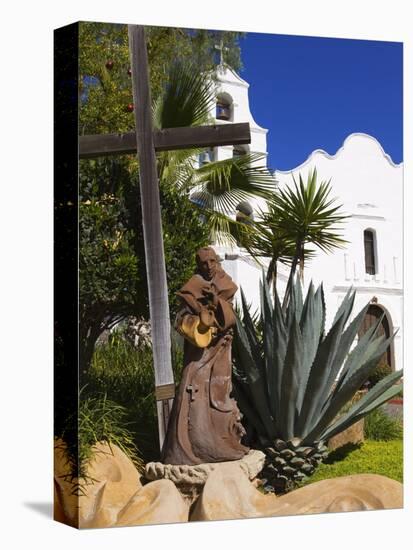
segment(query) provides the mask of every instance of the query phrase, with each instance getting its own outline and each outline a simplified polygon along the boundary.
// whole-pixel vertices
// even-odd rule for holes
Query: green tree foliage
[[[124,316],[142,308],[142,292],[137,292],[142,280],[141,274],[142,268],[141,256],[136,253],[138,248],[137,233],[131,226],[131,217],[124,197],[132,186],[127,165],[124,160],[119,162],[112,159],[101,158],[81,162],[80,176],[79,233],[79,263],[80,357],[82,374],[86,371],[92,356],[95,343],[101,332],[110,328]]]
[[[133,110],[127,107],[133,104],[131,84],[127,25],[119,24],[83,22],[80,25],[79,52],[79,80],[81,103],[79,127],[82,134],[109,133],[132,131],[134,126]],[[243,33],[174,28],[170,27],[146,27],[152,100],[156,100],[161,93],[172,62],[192,62],[199,72],[210,71],[214,68],[218,53],[215,47],[222,39],[225,49],[225,62],[235,70],[241,69],[240,49],[238,42]]]
[[[80,310],[80,355],[83,372],[88,369],[97,337],[126,315],[148,316],[148,304],[137,165],[134,154],[110,159],[82,160],[80,164]],[[124,132],[133,131],[134,123],[127,29],[126,24],[80,23],[79,54],[79,85],[80,103],[79,126],[81,134]],[[147,33],[152,97],[155,103],[165,84],[165,79],[170,66],[180,60],[191,60],[201,72],[214,68],[214,45],[222,39],[227,49],[226,59],[235,69],[240,68],[239,33],[224,33],[156,27],[147,27]],[[208,243],[208,229],[200,220],[196,210],[186,194],[180,192],[161,177],[160,186],[163,229],[171,315],[174,316],[175,293],[193,270],[195,249]]]
[[[148,299],[139,189],[136,162],[131,159],[102,159],[85,161],[80,173],[79,259],[80,271],[80,351],[82,370],[86,371],[90,362],[96,340],[103,331],[110,328],[126,315],[132,315],[148,317]],[[176,312],[176,292],[194,270],[195,264],[194,252],[198,248],[207,244],[209,235],[208,228],[200,222],[197,211],[187,197],[171,186],[164,185],[161,180],[160,193],[169,294],[172,318]]]

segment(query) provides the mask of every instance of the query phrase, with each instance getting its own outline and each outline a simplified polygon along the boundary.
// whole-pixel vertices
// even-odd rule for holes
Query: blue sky
[[[403,161],[402,124],[402,85],[403,47],[401,43],[377,41],[309,37],[249,33],[240,43],[244,68],[239,75],[250,83],[249,93],[251,112],[257,124],[269,129],[268,137],[269,167],[281,170],[287,170],[298,166],[316,149],[322,149],[331,154],[335,153],[350,133],[361,132],[373,135],[396,163]]]

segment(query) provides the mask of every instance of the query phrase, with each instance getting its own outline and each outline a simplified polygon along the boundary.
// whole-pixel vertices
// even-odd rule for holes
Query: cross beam
[[[217,146],[250,144],[251,138],[249,123],[239,123],[235,124],[228,124],[193,127],[184,127],[155,130],[153,134],[154,149],[158,152],[171,150],[212,147]],[[137,147],[136,132],[121,134],[87,135],[79,137],[79,158],[89,158],[119,154],[136,153]]]

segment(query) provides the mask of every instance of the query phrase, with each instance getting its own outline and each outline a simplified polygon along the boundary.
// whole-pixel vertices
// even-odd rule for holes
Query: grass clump
[[[132,432],[128,428],[128,424],[125,420],[127,416],[127,412],[125,408],[107,398],[106,394],[102,394],[94,397],[89,397],[80,401],[79,412],[79,446],[78,450],[80,470],[79,477],[85,477],[87,464],[93,456],[92,447],[97,443],[104,441],[111,445],[115,445],[121,449],[132,461],[140,472],[143,470],[143,462],[139,455]]]
[[[357,474],[379,474],[401,482],[403,481],[403,442],[400,438],[389,441],[381,441],[367,440],[363,443],[356,445],[352,444],[346,445],[332,452],[326,460],[324,464],[321,464],[313,475],[305,481],[302,485],[306,485],[322,480]]]
[[[93,449],[94,445],[100,442],[107,442],[111,450],[111,444],[118,447],[131,459],[138,471],[143,472],[144,464],[135,443],[133,434],[128,427],[128,423],[124,421],[128,414],[125,408],[107,398],[105,394],[93,396],[84,396],[84,387],[80,394],[78,416],[69,419],[67,426],[69,430],[64,431],[61,435],[55,438],[55,448],[60,448],[66,457],[67,473],[62,477],[72,484],[72,493],[78,495],[85,494],[84,487],[94,481],[88,474],[88,466],[94,455],[104,451]],[[74,423],[77,423],[76,438],[70,437]]]
[[[364,430],[366,438],[377,441],[388,441],[402,438],[403,434],[403,429],[402,422],[397,418],[393,418],[389,416],[380,409],[376,409],[365,418]]]
[[[106,343],[97,346],[88,375],[87,396],[93,396],[104,393],[108,399],[124,408],[125,412],[123,420],[133,434],[133,440],[145,462],[159,459],[159,445],[158,426],[155,395],[155,386],[152,350],[149,346],[138,349],[120,333],[113,333]],[[179,346],[174,342],[172,354],[175,382],[178,384],[183,360],[183,354]]]

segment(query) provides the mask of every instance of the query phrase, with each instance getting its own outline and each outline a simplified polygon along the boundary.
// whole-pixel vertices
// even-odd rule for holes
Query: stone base
[[[190,505],[199,497],[208,478],[212,472],[220,469],[224,465],[230,464],[237,467],[252,481],[264,467],[265,458],[265,454],[258,450],[251,450],[241,459],[233,461],[213,463],[205,463],[197,465],[180,465],[164,464],[160,462],[151,462],[146,465],[144,476],[148,481],[153,481],[161,479],[167,479],[172,481],[176,486],[184,498],[186,502]]]

